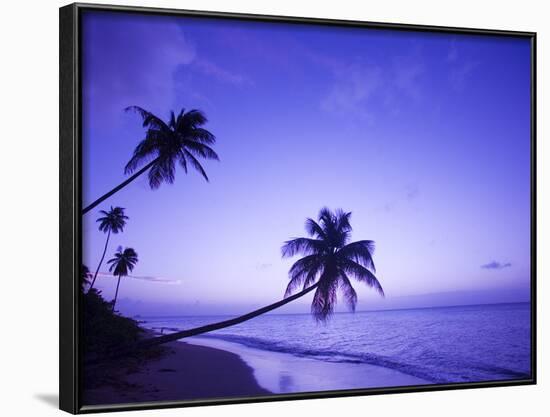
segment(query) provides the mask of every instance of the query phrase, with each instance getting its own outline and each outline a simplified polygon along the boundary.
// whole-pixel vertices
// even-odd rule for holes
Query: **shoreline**
[[[124,404],[138,402],[197,400],[220,398],[247,397],[258,397],[273,394],[256,383],[253,369],[236,354],[225,350],[178,341],[167,343],[163,352],[153,357],[145,358],[138,363],[134,360],[121,360],[91,367],[85,371],[87,377],[83,393],[83,403],[87,405]]]
[[[209,338],[197,336],[187,339],[187,343],[214,348],[234,353],[244,360],[253,371],[255,378],[259,385],[273,394],[300,393],[324,391],[412,386],[433,384],[430,381],[382,366],[362,363],[348,363],[332,361],[326,361],[310,357],[297,356],[289,353],[284,353],[254,348],[237,343],[214,338]]]
[[[186,340],[167,343],[161,351],[147,355],[139,359],[125,359],[90,367],[84,371],[88,377],[83,390],[83,403],[87,405],[106,404],[110,405],[140,402],[171,401],[185,401],[269,396],[275,394],[374,388],[430,384],[428,381],[377,365],[333,362],[252,348],[236,343],[210,338],[193,337]]]

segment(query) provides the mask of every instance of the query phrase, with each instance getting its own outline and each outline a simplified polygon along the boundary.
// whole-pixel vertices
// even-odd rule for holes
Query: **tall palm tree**
[[[373,260],[374,242],[370,240],[362,240],[349,243],[352,229],[350,223],[351,214],[338,209],[333,213],[324,207],[319,214],[318,221],[308,218],[304,224],[309,237],[295,238],[284,243],[282,250],[282,257],[291,257],[301,253],[305,256],[293,264],[289,271],[290,280],[283,299],[272,304],[235,318],[191,329],[160,336],[142,341],[139,347],[147,347],[205,333],[238,324],[280,307],[315,290],[311,308],[314,318],[319,321],[325,321],[333,313],[337,300],[337,293],[340,289],[351,310],[355,310],[357,295],[350,281],[350,276],[374,289],[383,296],[383,289],[374,274],[375,268]],[[295,289],[303,285],[302,291],[292,294]]]
[[[101,210],[102,217],[98,218],[95,222],[99,222],[99,230],[107,234],[106,240],[103,253],[92,280],[89,290],[93,288],[98,274],[106,253],[111,233],[117,234],[123,231],[125,225],[128,218],[124,213],[125,208],[111,206],[110,210],[108,211]]]
[[[119,278],[118,279],[114,298],[112,308],[113,313],[117,299],[119,289],[120,281],[123,276],[127,276],[134,268],[138,261],[138,255],[133,248],[126,248],[122,251],[122,247],[119,247],[113,258],[108,261],[109,264],[111,264],[109,271]]]
[[[220,160],[217,154],[211,147],[216,141],[215,136],[210,132],[202,127],[207,123],[207,117],[200,111],[195,109],[185,112],[183,108],[177,116],[172,110],[168,123],[165,122],[150,112],[138,106],[132,106],[125,109],[127,111],[135,111],[140,115],[143,121],[143,127],[147,129],[145,137],[136,147],[132,157],[125,167],[124,173],[131,176],[114,188],[84,208],[82,214],[86,213],[148,171],[149,184],[151,189],[156,189],[164,182],[172,184],[175,179],[176,162],[187,173],[189,165],[198,171],[208,183],[209,179],[199,159]]]

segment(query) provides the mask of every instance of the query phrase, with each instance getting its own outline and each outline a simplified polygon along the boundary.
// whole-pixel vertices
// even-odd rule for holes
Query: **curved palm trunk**
[[[102,358],[98,357],[92,357],[86,360],[86,365],[91,365],[96,364],[106,359],[110,359],[134,353],[137,350],[151,347],[189,337],[232,326],[246,321],[287,304],[309,293],[318,287],[319,283],[317,283],[296,294],[272,304],[235,318],[187,330],[185,330],[166,335],[146,339],[139,342],[131,348],[114,350],[110,355]],[[118,283],[117,285],[117,294],[118,292]]]
[[[157,162],[158,158],[156,158],[134,174],[113,189],[102,196],[86,207],[82,211],[82,216],[88,212],[95,207],[120,190],[133,181],[142,174],[148,170]]]
[[[180,331],[170,334],[147,339],[139,343],[137,347],[142,348],[154,346],[188,337],[194,336],[235,325],[246,321],[265,313],[280,307],[307,294],[316,288],[320,284],[317,283],[296,294],[272,304],[235,318],[187,330]]]
[[[113,312],[115,311],[115,307],[117,299],[119,288],[120,283],[121,279],[121,276],[119,275],[117,283],[117,285],[113,302],[112,311]]]
[[[111,233],[111,229],[110,231],[109,229],[103,253],[97,268],[94,275],[92,282],[88,290],[89,292],[93,287],[94,285],[99,271],[106,254]]]

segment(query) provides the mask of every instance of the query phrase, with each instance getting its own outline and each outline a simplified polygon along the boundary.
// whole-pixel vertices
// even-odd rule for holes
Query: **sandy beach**
[[[163,352],[138,363],[134,360],[124,360],[96,366],[87,370],[87,380],[94,382],[88,384],[83,393],[85,405],[106,404],[120,404],[136,402],[187,400],[258,396],[271,394],[270,392],[260,387],[254,377],[252,369],[236,354],[218,349],[179,342],[168,343]]]
[[[251,348],[228,342],[203,338],[190,338],[189,343],[179,342],[168,343],[162,350],[138,359],[125,359],[94,366],[86,370],[84,397],[84,405],[109,404],[122,404],[135,402],[193,400],[240,397],[255,397],[274,394],[318,391],[340,389],[352,389],[426,384],[428,381],[382,367],[362,364],[333,363]]]

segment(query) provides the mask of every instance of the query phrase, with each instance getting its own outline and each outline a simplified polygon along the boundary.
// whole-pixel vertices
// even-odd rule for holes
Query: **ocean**
[[[276,392],[291,392],[324,389],[343,389],[373,386],[410,385],[505,380],[530,378],[530,303],[503,304],[447,307],[334,314],[327,324],[317,324],[309,314],[273,314],[261,316],[241,324],[184,340],[189,342],[222,348],[239,354],[256,372],[256,376],[261,384]],[[144,318],[143,326],[154,329],[165,328],[164,333],[198,326],[228,318],[219,316]],[[382,373],[377,382],[373,366],[387,369],[386,374]],[[326,376],[328,371],[333,376],[325,383],[319,384],[317,376]],[[303,371],[321,364],[317,372],[309,372],[309,381]],[[412,377],[391,382],[397,374]]]

